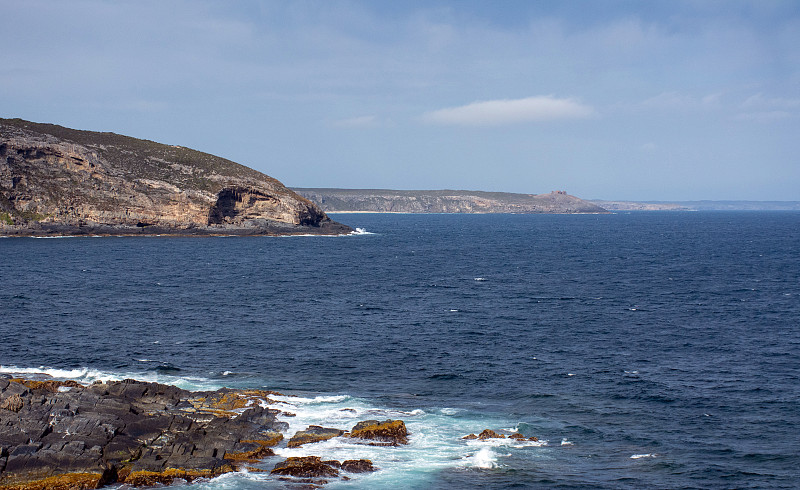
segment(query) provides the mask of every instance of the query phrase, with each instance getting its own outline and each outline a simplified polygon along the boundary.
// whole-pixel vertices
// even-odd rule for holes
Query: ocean
[[[349,430],[359,419],[403,419],[411,434],[408,447],[369,447],[337,439],[293,449],[281,448],[260,466],[266,469],[288,456],[319,455],[326,459],[372,459],[379,471],[329,483],[325,488],[797,488],[800,470],[800,212],[643,212],[605,215],[451,215],[333,214],[332,218],[361,230],[343,237],[114,237],[45,239],[0,238],[0,373],[40,372],[81,381],[132,378],[164,382],[191,389],[262,388],[284,392],[281,407],[298,415],[287,419],[291,433],[312,424]],[[285,488],[266,473],[240,473],[187,485],[199,489]],[[540,441],[465,441],[461,437],[487,428],[508,434],[515,430]]]

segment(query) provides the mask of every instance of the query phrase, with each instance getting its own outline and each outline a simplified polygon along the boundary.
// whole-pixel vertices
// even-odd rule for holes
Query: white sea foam
[[[570,441],[566,438],[562,438],[562,440],[560,444],[562,446],[570,446],[574,444],[574,443]]]
[[[97,381],[103,382],[116,381],[128,378],[151,382],[155,382],[172,385],[189,390],[215,390],[224,386],[206,378],[191,376],[179,376],[151,371],[141,372],[130,371],[110,372],[83,367],[71,369],[54,368],[43,366],[35,368],[11,366],[0,366],[0,373],[5,374],[31,375],[36,374],[43,374],[56,379],[69,379],[87,385]]]
[[[497,461],[497,455],[488,447],[482,448],[473,455],[466,458],[466,460],[470,465],[478,468],[487,469],[495,468],[498,466]]]
[[[358,227],[354,229],[356,230],[352,232],[348,235],[372,235],[375,233],[369,232],[364,228],[360,228]]]
[[[656,454],[652,453],[646,453],[644,454],[634,454],[629,458],[632,459],[651,458],[657,457],[656,456]]]
[[[333,481],[326,487],[369,488],[427,488],[437,472],[451,468],[491,470],[500,466],[497,461],[506,454],[524,450],[533,456],[538,447],[547,446],[547,441],[519,441],[507,438],[482,441],[461,439],[465,434],[489,427],[501,428],[511,426],[508,420],[492,418],[480,413],[473,417],[464,409],[426,407],[403,409],[377,405],[374,401],[347,395],[270,395],[270,407],[295,415],[279,415],[279,419],[289,424],[284,436],[289,439],[298,431],[313,425],[349,430],[360,420],[402,419],[409,431],[409,444],[396,447],[369,446],[358,440],[341,437],[289,449],[284,443],[275,448],[276,459],[263,462],[262,467],[267,469],[281,458],[312,455],[342,461],[352,459],[370,459],[380,471],[368,474],[348,474],[349,481]],[[70,369],[36,368],[21,368],[13,366],[2,366],[0,372],[26,374],[43,373],[59,378],[73,379],[88,384],[95,380],[111,380],[129,378],[166,383],[193,390],[215,389],[221,387],[214,379],[185,376],[155,371],[110,373],[87,368]],[[187,486],[192,488],[213,489],[270,487],[277,483],[269,473],[255,473],[239,472],[206,481],[198,481]]]

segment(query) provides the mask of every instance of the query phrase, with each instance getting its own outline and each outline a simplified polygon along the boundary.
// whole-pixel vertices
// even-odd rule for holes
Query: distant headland
[[[276,179],[226,159],[194,150],[105,132],[80,131],[50,124],[35,123],[18,119],[0,119],[0,236],[61,235],[240,235],[339,234],[352,232],[349,227],[330,220],[318,206],[288,189]]]
[[[540,213],[557,214],[603,214],[609,212],[602,207],[561,191],[555,191],[545,194],[528,194],[456,190],[403,190],[369,189],[293,188],[297,193],[319,205],[326,212],[421,213],[507,213],[530,214]]]

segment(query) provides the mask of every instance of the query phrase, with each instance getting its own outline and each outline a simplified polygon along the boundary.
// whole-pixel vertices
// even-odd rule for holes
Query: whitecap
[[[562,440],[560,444],[562,446],[570,446],[574,444],[574,443],[570,441],[566,438],[562,438]]]
[[[477,468],[488,469],[496,468],[498,466],[497,461],[497,455],[488,447],[482,448],[472,456],[467,457],[467,461],[469,465]]]
[[[656,456],[656,454],[652,453],[646,453],[644,454],[634,454],[629,458],[632,459],[651,458],[657,457]]]

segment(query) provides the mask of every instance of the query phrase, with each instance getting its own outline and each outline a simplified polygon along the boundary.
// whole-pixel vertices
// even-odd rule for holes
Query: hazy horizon
[[[389,2],[367,1],[136,1],[77,0],[69,2],[0,0],[5,22],[1,32],[3,73],[0,77],[0,115],[94,131],[106,131],[194,148],[239,162],[277,178],[290,187],[417,189],[457,189],[538,194],[561,190],[585,199],[644,201],[799,201],[800,189],[800,3],[788,1],[662,1],[486,2],[467,0]]]

